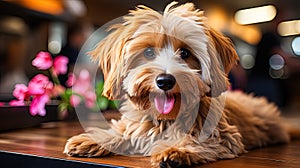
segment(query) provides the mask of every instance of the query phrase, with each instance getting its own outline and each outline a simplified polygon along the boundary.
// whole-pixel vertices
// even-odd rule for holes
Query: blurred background
[[[204,10],[210,25],[230,37],[234,43],[240,59],[240,64],[233,68],[229,75],[233,90],[242,90],[260,96],[265,96],[271,101],[277,104],[286,111],[295,111],[300,110],[300,0],[192,0],[200,10]],[[92,32],[107,22],[124,15],[138,4],[143,4],[160,11],[171,1],[167,0],[83,0],[1,0],[0,6],[0,101],[5,101],[12,98],[11,93],[16,83],[26,83],[38,72],[30,63],[37,53],[42,50],[51,52],[54,56],[61,54],[68,56],[70,60],[70,69],[75,64],[80,48]],[[182,3],[187,1],[178,1]]]

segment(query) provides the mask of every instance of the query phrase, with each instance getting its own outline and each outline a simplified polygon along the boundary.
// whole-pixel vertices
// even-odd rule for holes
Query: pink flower
[[[87,70],[83,69],[84,70],[81,70],[77,79],[72,88],[72,91],[76,93],[82,94],[82,95],[86,94],[89,89],[94,88],[91,85],[90,76],[89,72]]]
[[[46,114],[45,106],[46,104],[50,99],[50,98],[47,94],[43,94],[41,95],[37,95],[37,96],[33,98],[32,103],[31,101],[29,112],[30,110],[31,115],[35,116],[36,115],[45,116]]]
[[[25,105],[24,101],[18,100],[11,100],[9,103],[10,106],[24,106]]]
[[[51,55],[49,52],[44,52],[42,51],[38,53],[35,58],[32,62],[32,65],[36,67],[40,70],[44,70],[48,69],[52,66],[53,62]]]
[[[54,71],[55,74],[57,75],[61,74],[65,74],[67,73],[67,69],[68,69],[67,65],[69,61],[69,59],[67,57],[63,56],[60,55],[60,56],[55,57],[53,65]]]
[[[68,80],[66,82],[66,86],[71,87],[73,86],[76,81],[76,77],[74,73],[69,73],[68,78]]]
[[[45,85],[45,92],[49,94],[47,95],[51,95],[52,91],[53,93],[54,87],[57,85],[55,85],[50,81],[48,81]]]
[[[71,95],[70,99],[70,103],[72,107],[76,107],[80,104],[81,100],[81,98],[77,95],[73,95],[75,94]]]
[[[91,91],[89,91],[85,94],[84,95],[84,96],[86,100],[86,101],[85,103],[86,107],[91,108],[95,107],[96,96],[95,92]]]
[[[42,74],[39,74],[35,76],[28,84],[28,90],[29,94],[34,94],[32,95],[40,94],[44,94],[47,88],[48,90],[52,89],[53,85],[53,83],[48,80],[50,79],[46,76]]]
[[[13,92],[13,96],[15,96],[18,100],[23,101],[24,101],[24,100],[28,95],[28,89],[26,85],[22,84],[17,84],[16,83],[15,88]]]
[[[93,108],[95,106],[96,98],[96,94],[94,90],[94,88],[91,84],[91,80],[89,72],[86,70],[84,69],[80,71],[80,72],[77,79],[75,81],[75,75],[70,75],[69,81],[69,85],[72,85],[72,92],[77,94],[81,94],[82,98],[78,96],[73,94],[70,98],[70,104],[73,106],[77,106],[81,101],[83,97],[84,98],[85,101],[85,105],[89,108]]]
[[[78,78],[80,80],[85,81],[89,83],[90,81],[90,75],[88,70],[84,69],[80,71]]]
[[[50,92],[51,96],[55,96],[54,97],[58,96],[64,92],[65,90],[65,88],[61,85],[54,85],[53,89],[51,91],[53,92]]]
[[[0,107],[6,106],[5,105],[5,103],[4,102],[0,102]]]

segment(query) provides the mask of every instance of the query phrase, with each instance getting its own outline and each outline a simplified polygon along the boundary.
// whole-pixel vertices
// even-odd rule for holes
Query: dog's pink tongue
[[[174,96],[168,96],[164,94],[165,95],[156,95],[155,99],[154,100],[155,106],[158,112],[162,114],[166,114],[170,113],[173,108],[175,100]]]

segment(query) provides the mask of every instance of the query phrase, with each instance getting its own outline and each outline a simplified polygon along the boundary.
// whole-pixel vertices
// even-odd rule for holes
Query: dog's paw
[[[102,146],[94,141],[86,134],[80,134],[82,135],[75,136],[70,138],[67,142],[65,146],[64,153],[70,156],[87,157],[95,157],[104,156],[110,154],[110,152],[102,147]]]
[[[184,167],[184,165],[180,165],[180,163],[172,160],[168,160],[166,161],[162,161],[159,163],[159,167],[162,168],[175,168]]]
[[[153,167],[168,168],[177,168],[186,166],[191,164],[188,156],[185,152],[179,151],[180,150],[173,148],[171,148],[161,153],[157,154],[151,156],[151,162]]]

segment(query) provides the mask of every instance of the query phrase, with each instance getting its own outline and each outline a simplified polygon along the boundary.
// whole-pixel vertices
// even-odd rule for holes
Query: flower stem
[[[49,70],[51,76],[55,85],[60,85],[60,81],[59,81],[58,77],[54,71],[53,67],[52,66]]]

